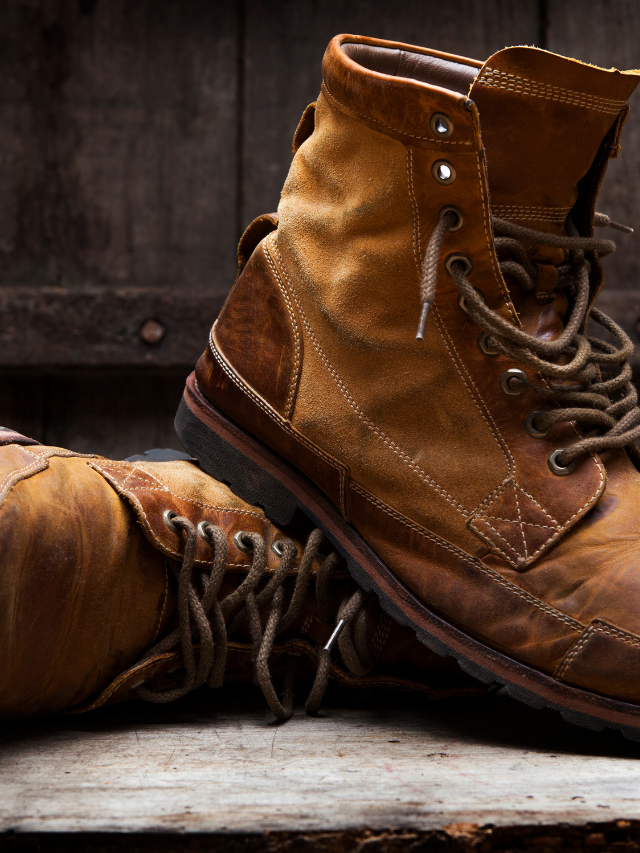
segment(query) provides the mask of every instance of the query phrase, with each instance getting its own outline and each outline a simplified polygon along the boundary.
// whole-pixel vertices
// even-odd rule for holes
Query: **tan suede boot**
[[[352,574],[365,589],[375,589],[389,613],[412,627],[429,647],[456,655],[469,672],[507,685],[511,694],[532,704],[559,708],[566,718],[596,729],[608,725],[640,737],[640,478],[629,456],[640,433],[640,416],[627,362],[632,346],[625,334],[592,306],[603,279],[598,257],[613,251],[612,241],[593,238],[593,225],[609,222],[593,208],[609,157],[616,156],[628,99],[638,82],[638,72],[608,71],[529,47],[506,48],[482,63],[429,50],[353,36],[340,36],[330,43],[323,63],[323,93],[302,119],[294,143],[294,158],[276,218],[263,218],[250,227],[240,247],[241,265],[251,253],[212,331],[209,345],[188,384],[176,424],[185,445],[206,468],[282,524],[301,506],[347,558]],[[617,348],[584,336],[589,315],[617,338]]]
[[[153,702],[169,702],[206,683],[215,688],[225,680],[257,680],[276,716],[283,718],[291,714],[291,689],[294,676],[307,682],[307,693],[316,675],[307,708],[316,710],[329,677],[346,686],[378,686],[421,691],[432,697],[478,694],[473,682],[452,659],[443,662],[380,610],[376,600],[359,591],[334,554],[321,554],[323,536],[309,528],[283,533],[267,521],[262,511],[245,503],[190,461],[112,461],[45,446],[3,429],[0,436],[0,718],[16,718],[72,709],[79,712],[137,696]],[[334,631],[337,617],[351,624],[339,639],[339,655],[324,649]],[[281,701],[273,687],[273,676],[285,681],[285,698]]]

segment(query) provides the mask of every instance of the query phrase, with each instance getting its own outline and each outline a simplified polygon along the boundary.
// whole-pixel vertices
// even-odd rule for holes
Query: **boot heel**
[[[182,398],[174,423],[177,434],[188,453],[197,459],[201,468],[207,473],[225,484],[244,501],[261,507],[270,520],[279,526],[286,526],[292,522],[298,508],[298,503],[293,495],[277,480],[196,417]]]

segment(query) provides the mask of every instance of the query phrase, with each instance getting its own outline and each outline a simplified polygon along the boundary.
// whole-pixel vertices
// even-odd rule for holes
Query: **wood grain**
[[[330,704],[322,718],[297,715],[285,725],[273,724],[258,692],[225,690],[205,693],[175,707],[154,708],[132,705],[89,716],[4,726],[0,740],[0,827],[6,831],[81,831],[268,832],[398,828],[441,829],[453,823],[502,826],[555,824],[640,818],[638,747],[612,732],[597,734],[566,725],[556,714],[537,712],[499,696],[471,700],[425,703],[403,695],[388,695],[381,700],[368,693]]]

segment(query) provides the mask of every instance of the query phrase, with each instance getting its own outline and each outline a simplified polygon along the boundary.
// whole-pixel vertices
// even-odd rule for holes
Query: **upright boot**
[[[593,226],[610,222],[595,211],[595,201],[609,158],[614,157],[638,73],[605,70],[533,48],[506,48],[483,63],[412,46],[341,35],[331,42],[324,58],[322,92],[295,132],[294,157],[276,217],[263,217],[249,228],[240,247],[241,272],[213,329],[209,345],[188,382],[176,425],[185,445],[205,468],[282,524],[300,507],[328,534],[362,587],[376,590],[388,612],[412,627],[430,648],[455,655],[465,669],[534,705],[559,708],[566,718],[594,728],[610,726],[640,737],[640,483],[633,441],[640,436],[640,418],[627,361],[633,347],[625,334],[593,305],[603,280],[599,258],[614,249],[612,241],[593,237]],[[603,325],[619,341],[615,347],[587,336],[587,323]]]
[[[399,626],[381,612],[374,597],[367,600],[332,554],[322,552],[322,534],[301,529],[284,534],[267,521],[262,511],[241,501],[226,487],[201,471],[192,461],[113,461],[46,446],[4,429],[0,433],[0,659],[0,718],[26,717],[69,709],[79,711],[137,697],[155,702],[169,702],[206,683],[215,688],[225,680],[257,680],[275,714],[283,719],[291,713],[291,686],[294,675],[314,684],[308,703],[309,710],[316,710],[329,677],[349,686],[377,686],[421,691],[432,697],[478,693],[471,680],[451,660],[443,662],[417,642],[412,632]],[[330,640],[337,617],[348,625],[330,659]],[[286,683],[284,700],[274,691],[273,676]]]

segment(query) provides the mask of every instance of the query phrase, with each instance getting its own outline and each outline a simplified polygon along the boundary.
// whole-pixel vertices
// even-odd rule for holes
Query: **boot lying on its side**
[[[354,584],[335,553],[325,549],[321,532],[301,529],[281,532],[266,519],[262,510],[245,503],[190,461],[114,461],[42,445],[8,430],[0,431],[0,670],[0,718],[28,717],[71,709],[81,711],[136,697],[155,702],[169,702],[206,683],[215,688],[228,679],[257,681],[276,717],[290,716],[293,676],[308,681],[308,711],[317,709],[329,677],[344,685],[388,687],[421,691],[433,697],[478,694],[478,686],[452,661],[435,656],[417,641],[413,632],[396,624]],[[336,633],[334,654],[323,649]],[[273,679],[284,684],[282,699],[276,692]]]
[[[566,718],[596,729],[611,726],[640,739],[640,475],[634,442],[640,438],[640,413],[628,363],[633,347],[625,332],[593,305],[602,284],[600,258],[614,250],[613,241],[594,235],[594,225],[611,225],[609,218],[595,212],[595,201],[610,158],[618,155],[620,134],[640,72],[607,70],[529,47],[506,48],[483,62],[423,48],[348,35],[335,37],[324,55],[322,93],[300,122],[293,145],[296,151],[277,212],[250,225],[240,249],[241,272],[211,332],[209,344],[189,380],[176,425],[184,444],[204,468],[282,524],[301,507],[344,554],[356,580],[379,594],[387,609],[410,623],[429,646],[456,655],[463,667],[530,704],[559,708]],[[596,338],[599,324],[616,344]]]

